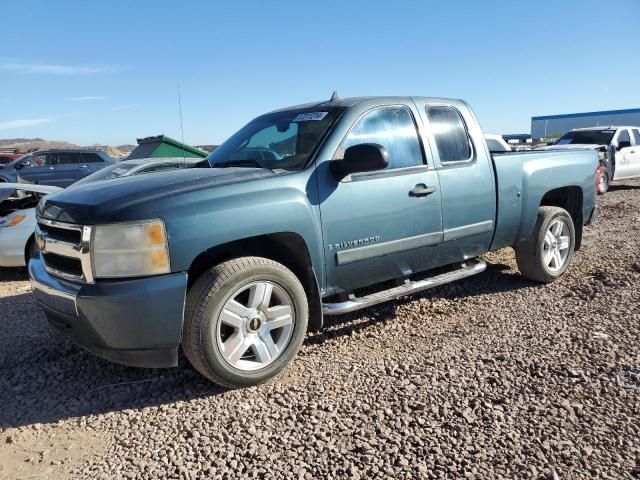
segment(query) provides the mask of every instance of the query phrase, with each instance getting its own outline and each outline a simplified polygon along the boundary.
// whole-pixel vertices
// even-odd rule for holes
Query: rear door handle
[[[426,196],[436,192],[436,187],[432,186],[428,187],[424,184],[417,184],[413,189],[409,191],[409,195],[413,197],[417,197]]]

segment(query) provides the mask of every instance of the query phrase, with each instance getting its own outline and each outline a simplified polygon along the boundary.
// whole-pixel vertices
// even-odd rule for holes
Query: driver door
[[[17,170],[17,175],[19,179],[23,179],[30,183],[37,184],[46,183],[46,180],[51,174],[49,166],[47,163],[49,154],[43,154],[34,154],[29,156],[23,167]]]
[[[635,155],[637,147],[632,144],[630,134],[627,129],[620,129],[618,133],[618,137],[615,143],[617,146],[617,151],[615,155],[615,175],[614,180],[625,179],[633,176]]]
[[[415,115],[410,107],[405,105],[390,105],[369,110],[356,120],[334,157],[336,162],[343,157],[345,148],[362,143],[374,143],[382,145],[388,153],[389,164],[385,170],[354,173],[339,181],[329,171],[319,183],[320,203],[328,293],[338,293],[389,280],[401,278],[437,265],[437,252],[443,236],[440,191],[437,171],[427,164],[422,144],[416,128]]]

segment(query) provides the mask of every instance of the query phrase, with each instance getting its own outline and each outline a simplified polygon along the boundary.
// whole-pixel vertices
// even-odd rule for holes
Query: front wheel
[[[246,387],[259,384],[275,377],[291,363],[303,342],[308,322],[308,305],[305,292],[299,280],[288,268],[274,261],[260,257],[241,257],[220,264],[205,272],[194,284],[188,293],[182,343],[185,354],[195,369],[214,382],[230,388]]]
[[[605,165],[600,165],[597,172],[597,181],[596,185],[598,194],[601,195],[607,192],[609,187],[610,180],[607,168]]]
[[[536,224],[531,240],[518,245],[515,249],[518,268],[524,277],[543,283],[550,283],[562,275],[568,267],[573,256],[575,245],[575,227],[571,217],[567,211],[559,207],[544,206],[539,208]]]

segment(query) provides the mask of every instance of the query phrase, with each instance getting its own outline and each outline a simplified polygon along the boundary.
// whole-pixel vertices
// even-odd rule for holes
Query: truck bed
[[[597,152],[590,150],[576,150],[572,151],[540,151],[510,152],[492,155],[495,174],[497,206],[496,228],[491,250],[514,245],[529,237],[535,225],[538,209],[544,199],[544,195],[554,188],[558,188],[558,193],[583,193],[585,201],[586,206],[581,204],[579,210],[585,220],[589,218],[591,206],[595,204],[595,174],[598,164]],[[592,196],[592,201],[585,200]]]

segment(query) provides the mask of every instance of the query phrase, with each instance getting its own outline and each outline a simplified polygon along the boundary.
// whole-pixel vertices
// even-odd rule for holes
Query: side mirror
[[[371,143],[365,143],[352,146],[346,149],[342,160],[335,160],[331,162],[331,167],[332,171],[337,178],[341,179],[352,173],[382,170],[388,166],[388,154],[386,150],[382,145]]]
[[[26,165],[25,163],[18,163],[14,166],[15,170],[19,170],[23,169]]]
[[[619,144],[618,145],[615,149],[620,150],[624,148],[628,148],[631,147],[631,142],[627,141],[621,141],[617,143]]]

